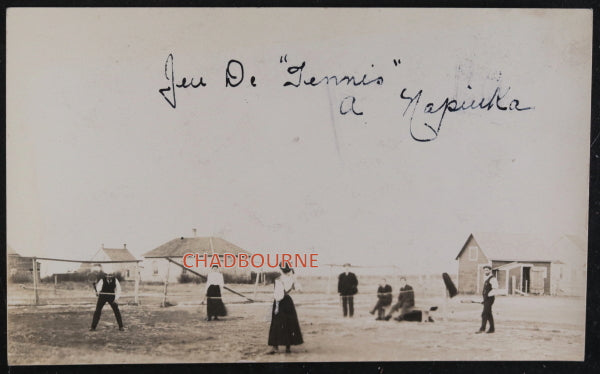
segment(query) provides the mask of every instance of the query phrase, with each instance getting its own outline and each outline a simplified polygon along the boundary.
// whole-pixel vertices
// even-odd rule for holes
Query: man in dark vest
[[[400,290],[397,304],[393,305],[388,314],[384,319],[387,320],[391,319],[393,313],[399,310],[401,310],[400,314],[394,319],[400,321],[403,319],[404,315],[411,311],[415,304],[414,292],[412,286],[408,285],[405,277],[400,277]]]
[[[486,324],[489,320],[489,329],[486,333],[494,333],[495,330],[493,317],[492,312],[492,306],[495,300],[495,296],[498,288],[498,283],[496,278],[492,272],[491,266],[487,265],[483,267],[485,279],[482,294],[483,298],[483,302],[482,323],[480,329],[476,333],[484,333],[486,328]]]
[[[358,292],[357,289],[358,281],[354,273],[350,272],[350,263],[343,264],[344,272],[339,275],[338,280],[338,292],[341,298],[343,309],[343,314],[345,318],[347,316],[352,317],[354,313],[353,296]]]
[[[105,303],[109,303],[115,315],[120,331],[124,330],[121,316],[117,302],[121,293],[121,287],[118,281],[112,273],[109,273],[101,278],[96,284],[95,287],[98,298],[95,312],[93,316],[92,327],[91,325],[90,331],[95,331],[101,315],[101,311]]]

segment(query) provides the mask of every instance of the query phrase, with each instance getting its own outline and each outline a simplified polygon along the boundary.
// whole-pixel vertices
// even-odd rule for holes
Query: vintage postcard
[[[515,360],[584,360],[585,340],[592,36],[592,10],[572,9],[299,9],[11,8],[7,10],[6,164],[7,176],[7,352],[9,365],[265,362]]]

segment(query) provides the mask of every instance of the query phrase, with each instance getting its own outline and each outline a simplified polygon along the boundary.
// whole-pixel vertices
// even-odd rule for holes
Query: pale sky
[[[114,249],[126,244],[136,257],[176,237],[191,236],[194,227],[200,236],[218,236],[252,252],[317,252],[322,263],[396,264],[405,272],[457,272],[456,255],[471,231],[531,233],[551,241],[564,233],[587,237],[591,68],[591,11],[355,9],[224,10],[214,9],[9,9],[7,20],[7,243],[20,254],[88,260],[103,245]],[[509,88],[506,105],[514,98],[535,109],[519,112],[491,110],[447,113],[437,139],[423,144],[411,139],[405,101],[399,98],[404,87],[411,96],[423,89],[413,126],[423,135],[423,107],[430,101],[439,106],[446,97],[463,100],[489,98],[496,87]],[[283,82],[294,79],[285,69],[305,61],[304,79],[329,75],[383,76],[384,84],[364,86],[283,87]],[[167,54],[173,53],[176,76],[204,77],[207,87],[177,90],[177,109],[171,108],[157,90],[171,85],[164,77]],[[225,66],[233,58],[244,62],[246,80],[237,88],[225,88]],[[345,96],[355,96],[361,116],[339,114],[339,105]],[[249,87],[250,75],[256,76],[257,87]]]

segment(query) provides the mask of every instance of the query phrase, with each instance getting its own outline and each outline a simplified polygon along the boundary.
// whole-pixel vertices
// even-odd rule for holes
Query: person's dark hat
[[[492,269],[490,265],[485,265],[484,264],[483,269],[490,269],[491,270]]]
[[[283,263],[280,266],[281,271],[285,274],[289,273],[290,272],[294,270],[291,267],[290,269],[289,263],[286,262],[284,267],[283,265],[282,267]]]

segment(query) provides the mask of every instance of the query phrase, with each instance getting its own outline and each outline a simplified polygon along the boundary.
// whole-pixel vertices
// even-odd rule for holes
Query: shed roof
[[[9,245],[7,245],[7,255],[12,256],[21,256]]]
[[[525,264],[522,262],[510,262],[512,263],[505,264],[497,267],[492,270],[509,270],[514,268],[523,266]]]
[[[196,237],[188,238],[182,237],[171,240],[148,252],[142,255],[147,258],[156,257],[180,257],[187,253],[210,254],[214,253],[219,254],[232,253],[230,254],[237,255],[241,253],[250,254],[251,253],[219,237]]]
[[[472,233],[468,238],[455,259],[460,257],[472,237],[490,261],[513,261],[546,262],[550,262],[557,259],[549,251],[546,245],[540,238],[527,234],[499,233]]]
[[[127,248],[107,248],[101,247],[96,253],[92,258],[92,259],[100,262],[104,260],[98,259],[100,254],[103,253],[108,257],[109,261],[137,261],[139,262]],[[79,271],[89,271],[93,270],[94,266],[93,262],[84,262],[79,266]]]
[[[137,260],[129,250],[125,248],[103,248],[102,251],[104,251],[111,261],[137,261]]]
[[[587,244],[585,238],[583,238],[579,236],[568,234],[564,236],[569,240],[574,243],[577,248],[583,251],[587,250]]]

